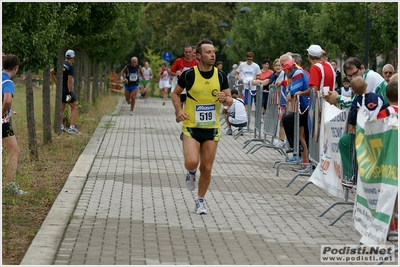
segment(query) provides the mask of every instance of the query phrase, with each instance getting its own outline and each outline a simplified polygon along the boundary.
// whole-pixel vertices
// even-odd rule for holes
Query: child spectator
[[[343,135],[339,140],[339,149],[341,157],[344,174],[344,180],[341,184],[346,187],[351,188],[356,184],[356,174],[357,164],[355,156],[355,140],[357,116],[358,109],[363,105],[369,110],[369,119],[371,120],[376,118],[384,103],[384,100],[382,95],[374,93],[367,93],[367,84],[362,77],[358,76],[351,80],[350,84],[355,95],[358,95],[353,100],[349,115],[348,121],[349,125],[348,134]]]
[[[339,94],[345,97],[347,97],[351,98],[352,96],[352,88],[350,86],[350,79],[348,77],[344,77],[343,81],[343,85],[340,89],[340,90]]]
[[[386,97],[388,98],[390,106],[383,110],[379,112],[377,117],[378,119],[387,117],[391,114],[398,114],[398,81],[394,80],[392,80],[387,84],[386,89]]]
[[[355,129],[357,117],[358,108],[364,105],[370,112],[370,120],[376,118],[380,110],[384,103],[384,100],[382,95],[374,93],[367,93],[367,84],[362,77],[357,76],[351,80],[351,85],[352,89],[357,96],[353,100],[350,110],[348,122],[349,124],[349,132],[355,134]],[[366,103],[361,103],[364,101]]]
[[[238,127],[240,132],[241,128],[247,126],[247,115],[244,104],[243,100],[239,98],[237,89],[232,89],[231,92],[233,98],[233,102],[231,106],[228,107],[224,107],[223,111],[222,111],[225,115],[225,120],[228,127],[227,133],[225,134],[230,135],[232,135],[232,131],[231,126]]]

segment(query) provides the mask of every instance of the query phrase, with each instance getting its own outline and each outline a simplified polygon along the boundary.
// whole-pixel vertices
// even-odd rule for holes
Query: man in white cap
[[[312,65],[310,68],[310,72],[309,87],[307,91],[301,92],[296,93],[301,96],[309,96],[312,88],[314,88],[315,92],[320,91],[322,94],[323,90],[322,87],[328,86],[330,91],[334,91],[335,87],[335,79],[336,75],[335,71],[330,63],[324,61],[323,56],[324,51],[322,49],[319,45],[312,45],[307,49],[308,53],[308,60]]]
[[[76,120],[78,113],[78,106],[74,95],[72,90],[73,84],[74,69],[73,64],[75,56],[75,52],[72,50],[67,50],[65,56],[65,60],[63,63],[63,71],[62,94],[62,102],[61,125],[61,132],[66,132],[65,127],[63,123],[63,116],[66,104],[68,103],[71,108],[70,121],[70,127],[67,132],[70,134],[81,134],[76,128]],[[51,69],[50,74],[51,80],[55,83],[57,82],[55,75],[57,68]]]

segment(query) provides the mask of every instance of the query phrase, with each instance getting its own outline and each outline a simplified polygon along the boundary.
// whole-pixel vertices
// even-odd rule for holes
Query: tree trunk
[[[60,134],[61,134],[61,131],[60,122],[62,118],[62,113],[61,115],[62,107],[62,90],[63,68],[64,54],[65,48],[61,48],[58,53],[57,68],[56,77],[57,81],[56,85],[55,106],[55,111],[53,127],[55,133]]]
[[[85,58],[84,71],[84,102],[87,104],[91,103],[90,102],[90,95],[91,91],[90,80],[90,61],[88,56],[86,52],[85,54]]]
[[[77,60],[75,61],[74,68],[74,91],[77,102],[79,102],[82,98],[82,87],[83,69],[84,55],[83,50],[80,49],[76,51],[76,56]]]
[[[52,143],[51,124],[51,119],[50,92],[50,67],[48,67],[44,70],[43,75],[43,90],[42,94],[43,112],[42,118],[43,126],[43,141],[45,145],[50,144]]]
[[[38,147],[36,135],[35,121],[34,112],[34,103],[33,88],[32,73],[29,69],[26,73],[26,105],[27,119],[28,141],[29,152],[30,158],[37,161],[39,159],[38,154]]]
[[[93,64],[92,71],[93,75],[92,88],[92,105],[95,105],[97,101],[96,101],[97,99],[99,87],[99,83],[98,85],[99,79],[98,81],[99,74],[98,61],[94,61]]]
[[[102,64],[101,63],[100,72],[99,87],[99,91],[102,97],[104,94],[104,87],[103,89],[104,83],[104,66],[106,65]]]

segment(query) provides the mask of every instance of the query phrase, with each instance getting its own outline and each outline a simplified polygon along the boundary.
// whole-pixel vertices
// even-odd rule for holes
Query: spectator
[[[246,55],[246,62],[242,64],[240,64],[236,71],[236,77],[238,81],[242,81],[244,90],[243,93],[244,97],[244,101],[246,109],[247,111],[248,105],[249,104],[250,104],[250,108],[253,101],[254,96],[256,92],[256,87],[249,84],[253,81],[253,80],[258,79],[261,72],[260,67],[258,64],[253,62],[254,57],[254,53],[252,52],[247,52]]]
[[[2,128],[2,135],[3,157],[5,157],[2,165],[5,170],[5,182],[7,186],[6,192],[12,194],[22,196],[28,193],[20,189],[18,184],[14,181],[12,181],[17,170],[18,162],[18,158],[20,154],[20,150],[18,146],[17,140],[12,127],[9,121],[9,119],[11,112],[12,101],[14,96],[15,86],[11,79],[15,76],[19,69],[20,61],[16,55],[10,54],[2,55]]]
[[[231,89],[235,87],[236,86],[237,86],[235,74],[236,74],[236,69],[238,68],[238,64],[234,64],[233,63],[232,68],[231,72],[228,75],[228,77],[229,85]]]
[[[337,61],[333,59],[331,59],[330,62],[332,66],[333,67],[336,74],[335,81],[335,91],[336,89],[339,93],[339,90],[342,86],[342,75],[340,71],[340,70],[337,69]]]
[[[335,87],[335,72],[332,66],[327,62],[322,59],[322,55],[323,51],[319,45],[312,45],[307,49],[308,53],[308,60],[312,65],[310,69],[310,73],[309,86],[308,90],[299,93],[300,96],[309,96],[312,88],[316,92],[320,92],[322,95],[322,89],[324,86],[328,86],[330,91],[334,91]]]
[[[303,61],[301,55],[297,53],[292,53],[292,55],[293,59],[298,67],[302,67],[301,68],[309,77],[310,75],[310,74],[305,68],[303,64]]]
[[[387,84],[386,89],[386,96],[389,101],[390,106],[385,109],[384,109],[379,112],[377,117],[378,119],[387,117],[391,114],[398,114],[398,81],[396,80],[392,80]]]
[[[344,181],[341,183],[345,186],[351,188],[356,182],[356,178],[354,170],[356,168],[354,160],[355,138],[356,130],[357,114],[358,110],[361,106],[365,106],[369,111],[369,119],[371,120],[376,118],[380,110],[383,106],[384,102],[382,95],[373,93],[373,92],[367,93],[367,85],[363,78],[358,76],[351,80],[351,86],[354,92],[357,96],[353,99],[349,114],[348,123],[349,125],[348,134],[343,135],[339,140],[339,147],[342,163],[344,174]]]
[[[352,90],[352,88],[350,86],[350,79],[346,77],[344,77],[343,80],[343,85],[340,89],[340,95],[344,97],[350,98],[351,99],[353,95]]]
[[[372,92],[380,94],[384,97],[386,103],[388,101],[386,98],[386,82],[382,76],[372,70],[366,69],[362,62],[358,58],[354,57],[349,57],[346,61],[343,67],[343,69],[346,75],[350,80],[353,78],[358,76],[363,78],[367,84],[367,92]],[[329,92],[328,96],[324,96],[325,100],[331,104],[338,105],[342,108],[349,108],[352,102],[348,98],[341,96],[336,92]]]
[[[361,61],[357,57],[352,57],[347,59],[345,63],[343,68],[345,72],[347,77],[351,79],[358,76],[363,77],[368,86],[367,89],[367,93],[371,92],[381,94],[385,99],[386,85],[387,83],[382,76],[377,73],[376,72],[365,67]]]
[[[256,80],[254,84],[258,85],[256,84],[262,83],[263,87],[262,102],[262,113],[264,114],[267,108],[269,91],[270,77],[270,76],[275,72],[270,69],[269,68],[270,64],[270,60],[265,58],[262,62],[262,67],[261,72],[259,78],[259,80]],[[263,123],[263,119],[262,117],[262,121]]]
[[[281,70],[275,79],[274,83],[276,87],[281,87],[282,89],[282,95],[280,111],[280,115],[282,115],[286,114],[286,99],[288,84],[290,81],[286,75],[286,72],[282,70],[282,66],[283,66],[285,62],[290,60],[293,61],[293,57],[292,57],[290,52],[288,52],[280,56],[279,61]],[[285,138],[286,139],[284,128],[282,122],[281,120],[280,122],[278,138],[275,138],[272,145],[283,148],[286,146]],[[289,161],[296,160],[297,160],[297,155],[296,155]],[[274,65],[279,63],[276,62]]]
[[[61,122],[60,120],[61,126],[61,132],[65,132],[65,127],[63,121],[63,115],[67,102],[71,108],[70,123],[70,127],[68,130],[68,134],[81,134],[76,127],[76,119],[78,115],[78,107],[77,102],[72,90],[73,85],[74,67],[73,65],[75,57],[75,52],[72,50],[68,50],[65,55],[65,60],[63,63],[63,70],[62,93],[62,101]],[[51,80],[55,83],[57,82],[55,75],[57,71],[56,67],[50,70],[50,76]]]
[[[393,65],[389,64],[387,64],[383,66],[382,71],[382,75],[386,82],[388,83],[390,80],[390,79],[394,73],[395,71]]]
[[[326,52],[324,51],[326,50],[322,50],[321,59],[323,62],[328,62],[328,57]]]
[[[233,103],[229,106],[224,106],[223,112],[225,115],[225,120],[228,127],[227,133],[225,134],[230,135],[232,135],[232,131],[231,126],[238,127],[239,132],[243,126],[244,127],[247,126],[247,114],[244,105],[243,100],[239,98],[237,89],[231,89],[231,93],[233,98]]]
[[[300,94],[298,92],[308,90],[309,76],[301,69],[299,69],[295,62],[290,60],[285,62],[283,69],[288,77],[292,80],[291,81],[288,87],[287,101],[292,102],[294,101],[293,97]],[[300,112],[300,118],[299,125],[302,130],[299,129],[299,133],[300,147],[303,147],[300,151],[302,158],[302,163],[309,163],[308,152],[308,141],[309,137],[308,124],[308,108],[309,102],[308,97],[300,96],[300,110],[295,112]],[[292,149],[294,146],[294,119],[295,113],[287,113],[282,119],[283,126],[290,146]],[[308,170],[303,170],[306,172]]]
[[[222,71],[223,66],[223,62],[221,61],[217,61],[216,64],[217,69],[221,71]]]

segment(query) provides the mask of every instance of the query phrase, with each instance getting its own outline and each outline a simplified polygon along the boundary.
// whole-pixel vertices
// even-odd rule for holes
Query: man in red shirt
[[[324,86],[328,86],[330,91],[334,91],[335,87],[335,79],[336,75],[334,70],[331,64],[327,62],[323,61],[322,57],[323,49],[318,45],[312,45],[307,49],[308,53],[308,60],[312,65],[310,69],[309,87],[307,91],[297,93],[301,96],[309,96],[312,88],[314,88],[315,92],[319,91],[323,94],[322,89]]]
[[[184,46],[184,57],[177,58],[171,67],[169,75],[173,77],[172,87],[172,91],[174,90],[178,80],[179,76],[186,70],[192,68],[197,65],[198,65],[199,62],[193,57],[193,49],[191,45],[188,44]],[[182,109],[184,104],[186,100],[186,90],[185,90],[181,93],[180,97],[181,105]]]

